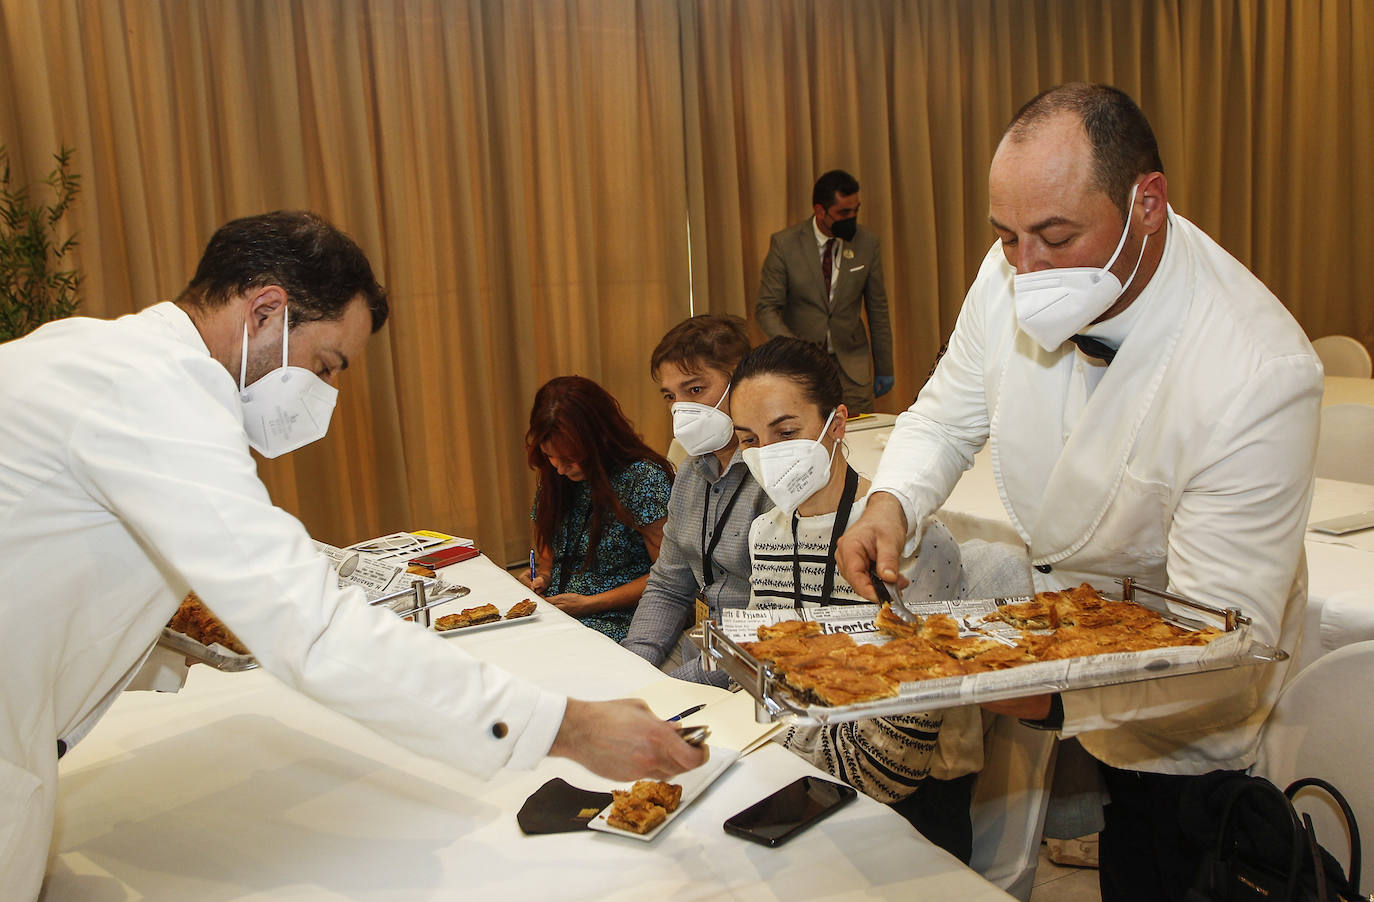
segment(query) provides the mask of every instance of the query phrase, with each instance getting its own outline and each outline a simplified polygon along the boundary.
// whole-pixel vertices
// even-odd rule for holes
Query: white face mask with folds
[[[690,456],[699,456],[717,451],[727,446],[734,435],[732,418],[718,409],[730,392],[728,383],[726,389],[714,406],[688,401],[675,402],[671,407],[674,437],[679,441]]]
[[[241,358],[240,388],[245,430],[250,446],[267,458],[274,458],[320,439],[326,434],[338,394],[337,390],[308,369],[288,365],[288,342],[289,330],[288,311],[283,310],[282,365],[245,387],[247,368],[248,324],[244,325]]]
[[[743,449],[742,456],[755,481],[761,486],[777,508],[789,516],[803,503],[822,489],[829,481],[830,469],[838,442],[827,451],[823,443],[815,439],[791,439],[759,447]],[[833,409],[821,432],[822,438],[827,433],[835,414]]]
[[[1146,234],[1136,265],[1124,286],[1110,270],[1124,247],[1129,231],[1129,221],[1137,186],[1133,186],[1128,204],[1126,222],[1121,238],[1110,260],[1102,267],[1065,267],[1015,274],[1013,284],[1015,311],[1019,327],[1047,351],[1054,351],[1108,310],[1131,284],[1139,267],[1148,238]]]

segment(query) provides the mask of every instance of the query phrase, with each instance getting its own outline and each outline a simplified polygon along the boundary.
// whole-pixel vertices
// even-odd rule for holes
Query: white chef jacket
[[[1030,553],[1037,589],[1062,588],[1086,580],[1109,590],[1123,574],[1217,606],[1237,606],[1254,619],[1253,637],[1293,651],[1300,642],[1306,587],[1303,535],[1310,502],[1322,383],[1321,367],[1299,325],[1262,283],[1193,224],[1170,210],[1161,265],[1135,303],[1142,311],[1069,430],[1063,416],[1080,357],[1072,343],[1047,353],[1015,325],[1011,269],[994,244],[967,296],[945,357],[913,406],[899,417],[873,483],[873,491],[889,491],[902,501],[909,523],[919,524],[944,501],[978,449],[989,439],[999,495]],[[1188,775],[1247,766],[1254,761],[1258,734],[1287,673],[1285,664],[1064,693],[1065,727],[1096,758],[1118,768]]]
[[[143,657],[190,588],[254,651],[263,667],[298,690],[418,752],[484,776],[503,766],[529,767],[548,753],[567,701],[505,674],[384,610],[367,606],[359,589],[344,590],[298,520],[272,505],[249,453],[235,379],[212,356],[188,316],[171,302],[111,321],[75,317],[48,325],[0,348],[0,636],[6,658],[0,697],[0,898],[33,899],[43,875],[55,807],[58,738],[71,737]]]

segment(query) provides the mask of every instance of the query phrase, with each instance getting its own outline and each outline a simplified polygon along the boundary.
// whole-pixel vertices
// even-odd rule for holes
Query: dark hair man
[[[386,611],[364,604],[358,589],[343,591],[298,520],[271,504],[248,447],[279,455],[323,436],[333,409],[336,381],[387,317],[387,301],[364,254],[352,240],[316,215],[286,212],[235,220],[214,235],[191,283],[179,298],[112,321],[71,317],[0,347],[0,585],[0,629],[7,663],[0,698],[0,898],[29,899],[38,895],[53,824],[58,756],[87,732],[146,659],[159,633],[189,589],[193,589],[269,670],[289,685],[408,747],[478,774],[532,765],[548,754],[566,756],[614,779],[673,774],[700,764],[702,756],[639,703],[588,703],[564,698],[489,667]]]
[[[813,189],[813,217],[772,235],[756,304],[756,320],[769,337],[781,335],[805,339],[825,347],[839,367],[847,407],[854,412],[872,412],[875,398],[888,392],[894,385],[891,331],[877,235],[858,227],[859,183],[842,169],[820,175]],[[867,311],[868,329],[861,314]]]

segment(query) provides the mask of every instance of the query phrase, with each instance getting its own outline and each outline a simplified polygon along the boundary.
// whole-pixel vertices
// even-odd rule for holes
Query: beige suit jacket
[[[874,375],[893,375],[892,342],[886,294],[884,289],[878,237],[860,227],[853,241],[843,243],[835,259],[833,304],[827,296],[811,217],[773,235],[763,267],[760,291],[756,305],[756,319],[767,336],[788,335],[825,345],[828,332],[837,360],[849,379],[867,387],[871,395]],[[861,313],[866,311],[868,322],[866,330]]]

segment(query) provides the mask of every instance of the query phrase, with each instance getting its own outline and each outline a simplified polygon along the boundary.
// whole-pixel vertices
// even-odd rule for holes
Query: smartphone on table
[[[854,799],[857,795],[856,790],[847,785],[811,776],[804,776],[724,821],[724,831],[770,847],[780,846],[805,829]]]

